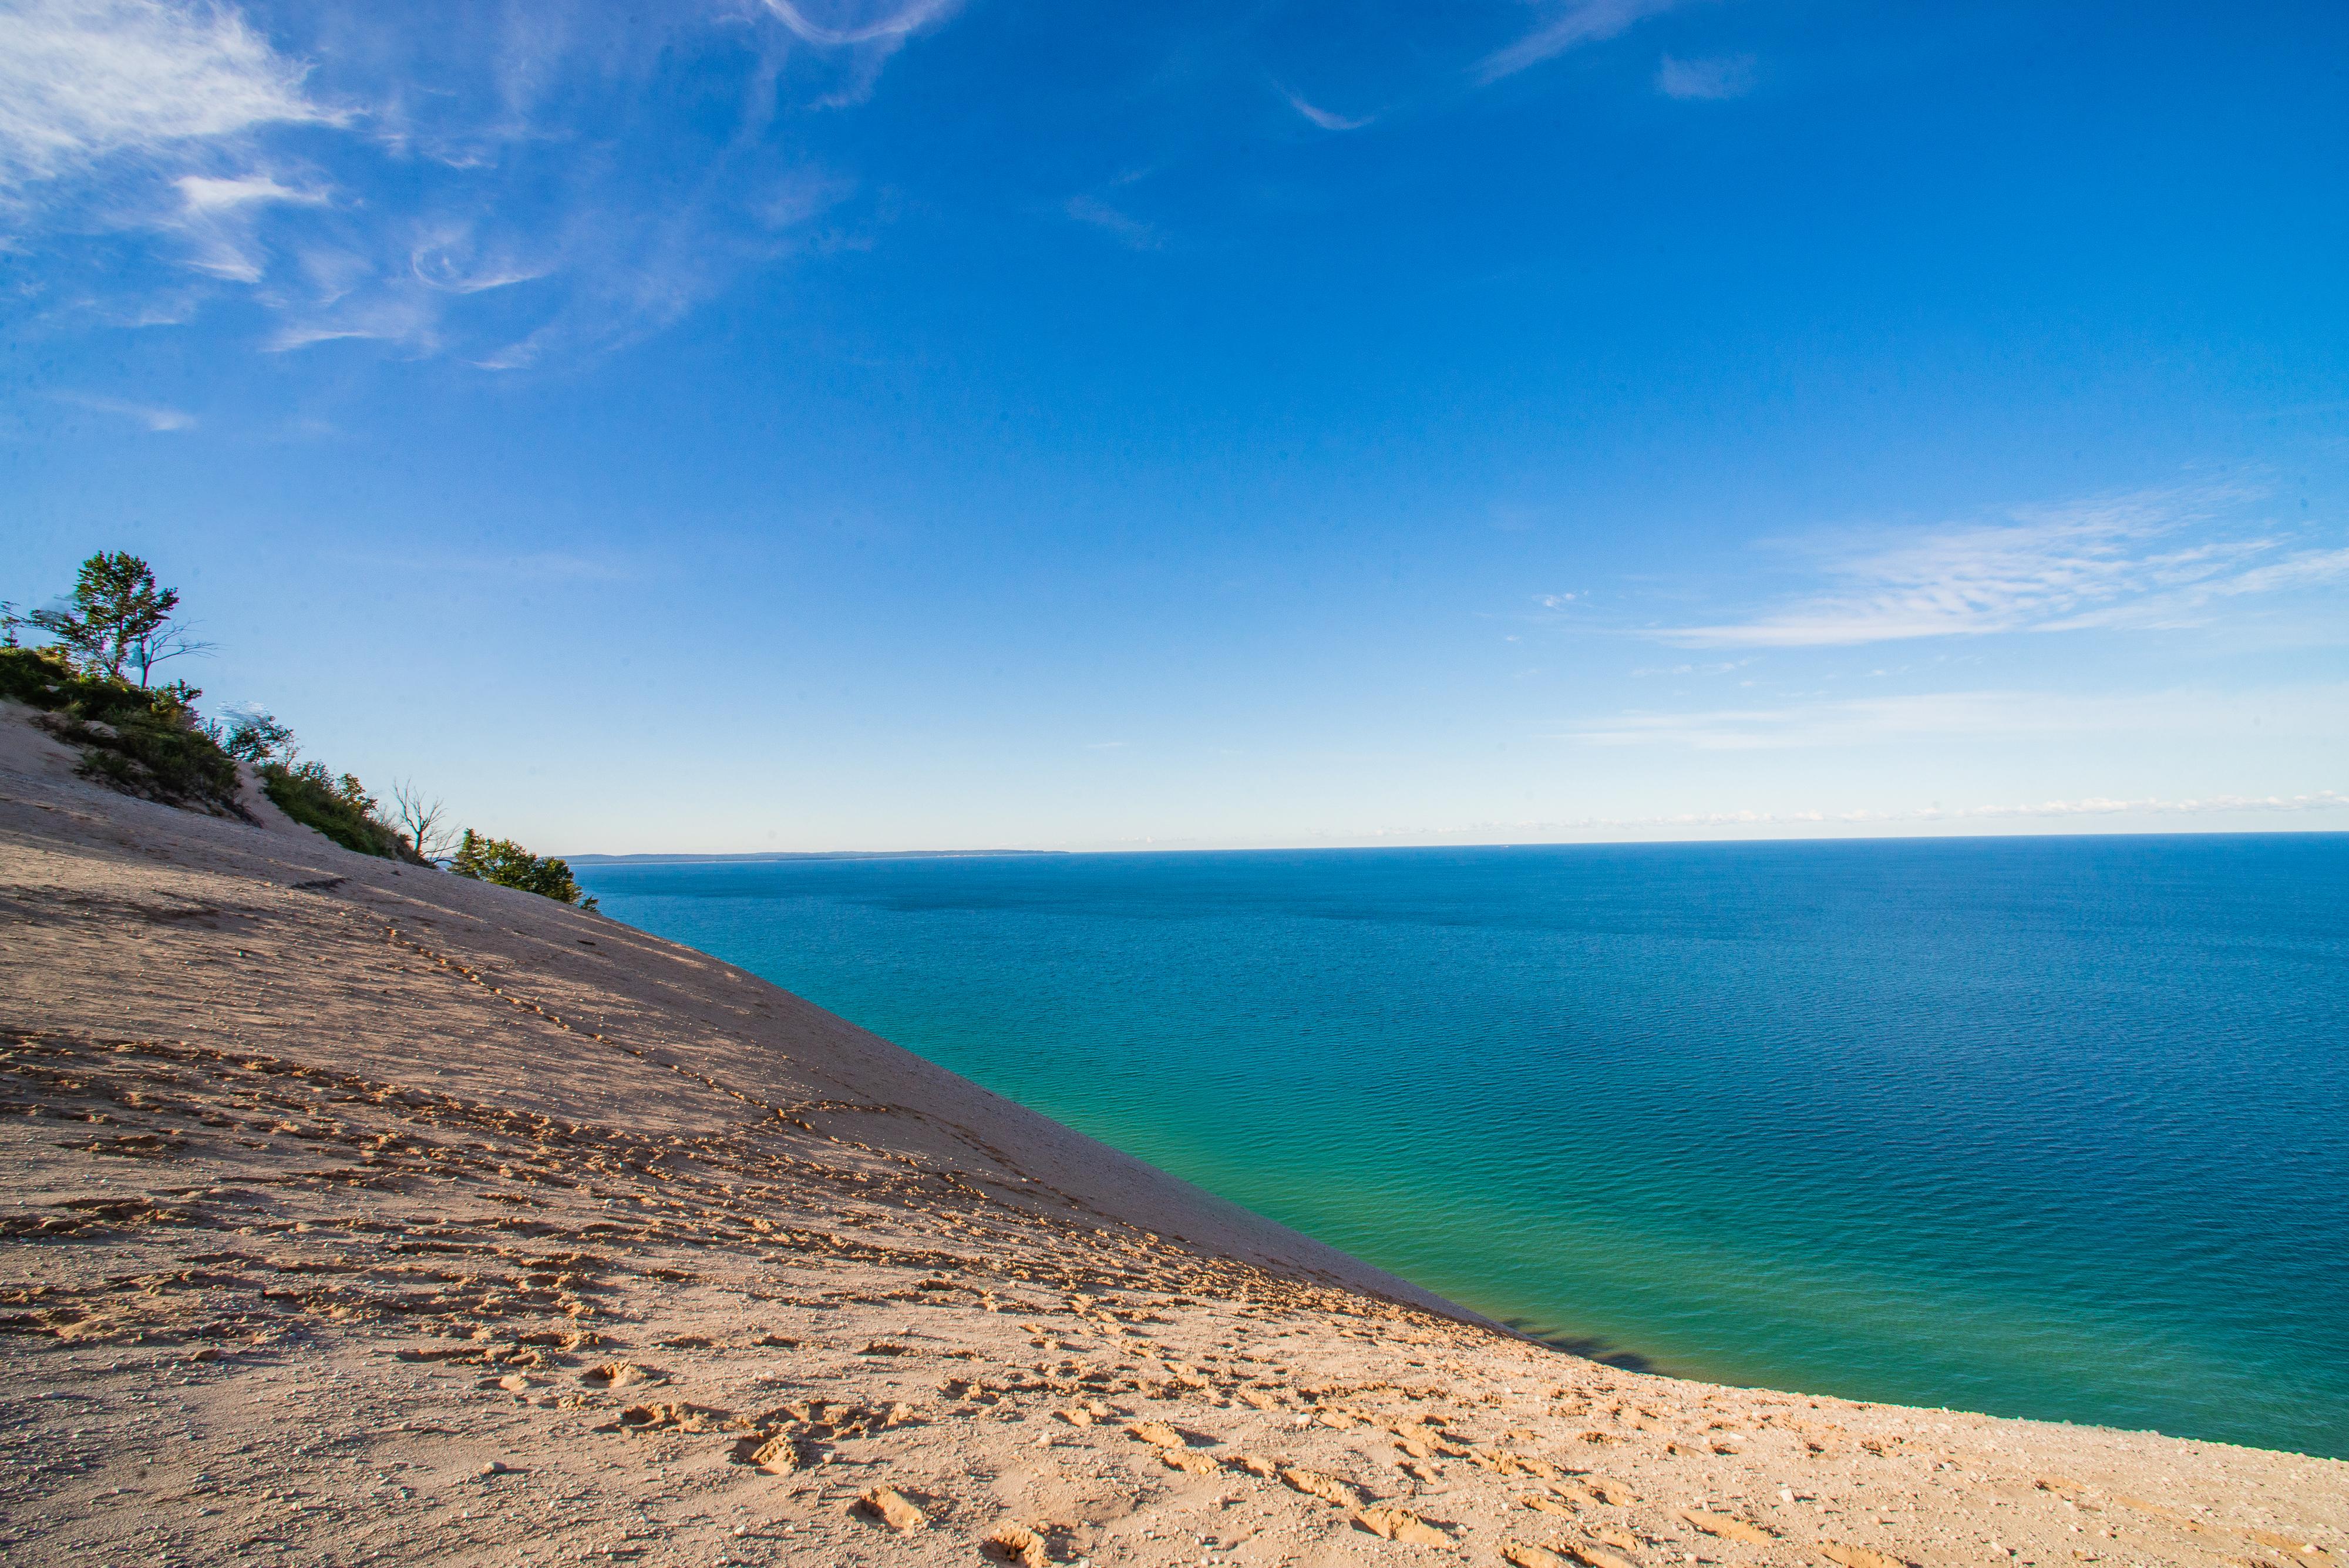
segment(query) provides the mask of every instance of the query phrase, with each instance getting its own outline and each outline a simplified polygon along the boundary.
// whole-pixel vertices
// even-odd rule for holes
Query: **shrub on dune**
[[[566,862],[558,857],[535,856],[512,840],[487,838],[467,829],[448,869],[459,875],[530,892],[593,911],[597,900],[584,897]]]

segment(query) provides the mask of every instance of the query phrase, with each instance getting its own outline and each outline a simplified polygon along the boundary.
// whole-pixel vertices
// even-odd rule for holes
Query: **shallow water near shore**
[[[1728,1382],[2116,1426],[2338,1457],[2349,1447],[2349,836],[2323,835],[582,864],[578,877],[616,918],[727,959],[969,1077],[1238,1202],[1527,1331],[1649,1369]]]

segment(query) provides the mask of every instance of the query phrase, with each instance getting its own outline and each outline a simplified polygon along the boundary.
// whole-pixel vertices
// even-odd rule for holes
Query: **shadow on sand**
[[[1549,1347],[1602,1364],[1638,1373],[1655,1373],[1658,1369],[1650,1358],[1636,1352],[1610,1346],[1608,1342],[1592,1336],[1566,1334],[1548,1331],[1531,1320],[1521,1318],[1504,1318],[1499,1320],[1506,1326]]]

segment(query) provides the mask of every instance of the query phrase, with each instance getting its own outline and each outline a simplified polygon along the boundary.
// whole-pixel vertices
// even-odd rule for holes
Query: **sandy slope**
[[[0,1561],[978,1563],[984,1552],[1038,1563],[1416,1562],[1785,1564],[2173,1563],[2349,1566],[2349,1465],[2215,1445],[1711,1386],[1621,1372],[1530,1345],[981,1091],[725,964],[540,899],[351,856],[278,817],[257,828],[125,800],[72,781],[68,758],[0,715]]]

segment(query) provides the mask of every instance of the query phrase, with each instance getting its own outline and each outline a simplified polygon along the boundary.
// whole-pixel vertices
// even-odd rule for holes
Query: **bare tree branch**
[[[150,684],[150,672],[154,666],[171,659],[191,654],[201,655],[212,651],[216,645],[210,641],[193,638],[185,628],[166,626],[135,637],[127,647],[126,660],[138,670],[140,685],[144,688]]]
[[[419,787],[409,781],[395,781],[392,791],[398,826],[404,829],[417,853],[427,861],[436,863],[450,858],[458,846],[459,832],[447,822],[445,804],[438,797],[426,797]]]

